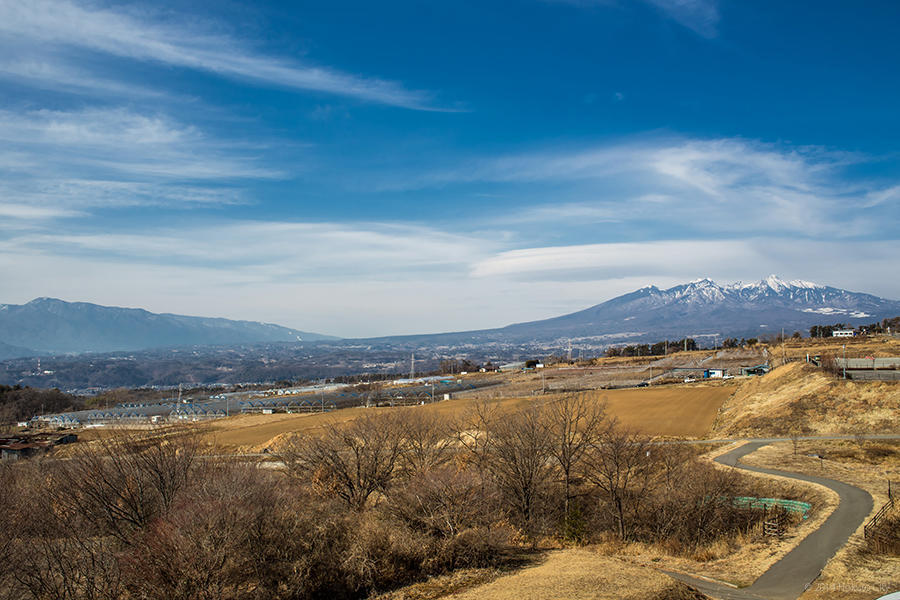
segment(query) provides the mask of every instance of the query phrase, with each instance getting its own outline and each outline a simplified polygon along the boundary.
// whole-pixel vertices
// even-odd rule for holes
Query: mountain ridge
[[[28,350],[36,353],[59,353],[109,352],[147,349],[174,346],[205,345],[221,345],[262,342],[311,341],[338,339],[331,336],[297,330],[267,323],[211,317],[201,317],[162,313],[154,313],[142,308],[129,308],[105,306],[86,302],[71,302],[49,297],[39,297],[23,305],[0,304],[0,342],[18,352]]]
[[[23,305],[0,304],[0,359],[17,357],[26,351],[34,354],[100,352],[197,345],[231,345],[261,342],[332,341],[353,343],[438,345],[509,344],[531,343],[558,344],[574,340],[589,340],[595,345],[611,345],[627,341],[656,341],[664,338],[699,337],[756,337],[781,330],[806,332],[811,325],[841,322],[853,324],[869,323],[900,315],[900,302],[802,280],[786,281],[773,275],[756,282],[721,285],[706,277],[664,289],[649,285],[579,311],[555,317],[481,330],[350,339],[341,339],[258,322],[149,312],[145,309],[108,307],[82,302],[68,302],[43,296]],[[32,311],[31,320],[14,322],[24,312]]]

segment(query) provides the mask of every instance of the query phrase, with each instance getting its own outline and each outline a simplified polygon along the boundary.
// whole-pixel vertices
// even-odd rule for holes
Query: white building
[[[850,329],[843,329],[839,330],[832,330],[832,337],[854,337],[854,330]]]

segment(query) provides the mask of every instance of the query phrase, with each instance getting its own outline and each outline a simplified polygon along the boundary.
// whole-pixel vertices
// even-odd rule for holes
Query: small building
[[[726,369],[706,369],[703,373],[703,377],[708,379],[713,378],[724,378]]]
[[[27,458],[36,454],[40,451],[44,450],[44,448],[36,444],[16,442],[0,445],[0,460],[17,460],[23,458]]]
[[[853,329],[841,329],[837,330],[832,330],[832,337],[854,337],[855,333]]]
[[[527,364],[523,361],[517,362],[505,364],[500,366],[500,371],[503,372],[518,371],[523,369]]]

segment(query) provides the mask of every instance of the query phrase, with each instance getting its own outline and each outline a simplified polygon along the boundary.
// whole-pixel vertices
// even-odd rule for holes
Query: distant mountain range
[[[504,343],[586,341],[594,345],[627,341],[653,341],[691,336],[752,337],[780,332],[782,326],[788,334],[798,330],[806,334],[812,325],[841,323],[860,324],[900,316],[900,302],[803,281],[785,281],[773,275],[758,282],[720,285],[709,279],[701,279],[667,289],[648,286],[578,312],[544,320],[515,324],[496,329],[406,337],[422,344]]]
[[[39,298],[22,305],[0,305],[0,359],[48,354],[125,351],[174,346],[207,345],[222,345],[267,342],[317,341],[336,338],[319,334],[295,330],[267,323],[152,313],[142,309],[109,307],[81,302],[68,302],[51,298]]]
[[[796,330],[806,333],[811,325],[841,323],[860,324],[900,316],[900,302],[803,281],[785,281],[773,275],[757,283],[720,285],[707,278],[663,290],[651,285],[586,309],[563,316],[487,330],[346,340],[350,346],[363,342],[374,347],[404,347],[467,346],[483,344],[551,344],[584,343],[594,347],[631,341],[653,341],[686,337],[753,337],[780,332],[782,326],[788,334]],[[336,341],[340,339],[265,323],[151,313],[145,310],[108,307],[79,302],[72,303],[41,297],[23,305],[0,305],[0,359],[50,354],[129,351],[178,346],[203,346],[306,341]]]

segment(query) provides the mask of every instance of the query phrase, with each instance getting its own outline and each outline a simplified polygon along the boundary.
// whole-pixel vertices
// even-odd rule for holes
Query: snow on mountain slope
[[[752,336],[774,332],[782,327],[790,331],[799,330],[804,331],[814,324],[831,324],[836,321],[851,323],[869,322],[900,315],[900,302],[826,286],[803,280],[786,281],[774,275],[757,282],[720,285],[708,278],[699,279],[664,290],[649,286],[575,313],[541,321],[517,324],[498,330],[515,339],[539,339],[574,336],[604,336],[627,331],[632,339],[635,331],[641,331],[647,339],[660,339],[665,336],[697,335]]]

